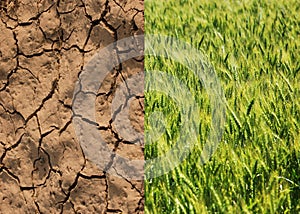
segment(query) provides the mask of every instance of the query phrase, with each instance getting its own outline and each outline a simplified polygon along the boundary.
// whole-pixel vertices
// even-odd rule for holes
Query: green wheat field
[[[185,67],[172,59],[153,56],[145,56],[145,69],[166,72],[174,76],[186,85],[193,97],[200,107],[199,128],[196,145],[186,159],[176,168],[162,176],[145,180],[145,212],[150,214],[191,213],[300,213],[300,1],[294,0],[235,0],[145,0],[145,33],[171,36],[189,43],[196,49],[204,53],[214,68],[221,84],[226,98],[226,119],[223,136],[215,153],[205,165],[198,164],[201,152],[210,130],[211,116],[210,102],[202,83]],[[145,97],[145,130],[157,130],[160,125],[153,126],[148,119],[151,112],[160,112],[165,116],[164,130],[155,143],[145,145],[145,158],[150,159],[161,156],[170,149],[180,134],[180,110],[174,101],[165,94],[157,92],[146,92]]]

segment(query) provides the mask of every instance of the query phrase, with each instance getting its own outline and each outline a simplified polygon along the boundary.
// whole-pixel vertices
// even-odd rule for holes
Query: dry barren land
[[[32,1],[28,0],[3,0],[1,2],[0,39],[0,213],[6,214],[15,213],[143,213],[144,199],[143,181],[135,181],[110,175],[99,169],[84,154],[76,136],[72,122],[72,102],[74,86],[83,67],[97,51],[118,40],[133,35],[143,34],[143,0],[57,0],[53,1],[47,0]],[[118,86],[132,75],[143,70],[143,57],[131,59],[116,67],[105,79],[99,90],[95,103],[97,122],[101,126],[99,130],[111,149],[115,151],[120,155],[133,159],[143,159],[143,143],[130,144],[118,135],[114,127],[111,110],[111,103]],[[137,130],[143,133],[144,97],[142,93],[134,98],[130,105],[131,125]]]

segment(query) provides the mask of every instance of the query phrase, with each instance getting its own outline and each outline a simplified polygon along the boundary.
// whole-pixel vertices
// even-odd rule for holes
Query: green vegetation
[[[207,138],[211,120],[209,100],[201,83],[188,69],[171,59],[149,56],[145,57],[145,69],[150,70],[157,70],[169,73],[181,80],[189,89],[201,108],[199,121],[200,127],[197,145],[194,150],[182,164],[165,175],[145,181],[145,213],[152,213],[295,213],[300,213],[300,3],[296,0],[287,1],[283,0],[241,1],[226,0],[222,1],[212,0],[145,0],[145,34],[159,34],[172,36],[190,43],[194,47],[206,54],[210,62],[214,67],[222,85],[227,102],[226,123],[224,134],[216,152],[204,166],[198,164],[203,145]],[[146,146],[145,151],[146,159],[154,158],[169,150],[178,137],[180,126],[180,111],[172,99],[161,93],[150,92],[145,94],[145,129],[150,130],[158,127],[152,127],[148,120],[150,112],[161,111],[166,119],[165,130],[155,143]]]

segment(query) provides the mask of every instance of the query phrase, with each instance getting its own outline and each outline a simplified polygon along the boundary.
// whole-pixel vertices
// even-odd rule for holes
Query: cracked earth
[[[8,214],[15,213],[143,213],[144,199],[143,181],[133,181],[111,175],[101,170],[84,155],[76,136],[72,122],[72,102],[74,87],[79,75],[83,68],[97,51],[118,40],[133,35],[143,34],[143,0],[40,0],[36,1],[24,0],[2,0],[0,6],[0,123],[0,213]],[[111,149],[120,155],[132,159],[143,159],[143,143],[130,144],[120,136],[116,134],[111,114],[111,103],[118,86],[131,76],[143,70],[143,58],[133,58],[119,65],[106,77],[100,88],[95,101],[97,122],[101,128],[99,130]],[[130,105],[130,119],[134,128],[143,133],[144,98],[142,94],[135,97]]]

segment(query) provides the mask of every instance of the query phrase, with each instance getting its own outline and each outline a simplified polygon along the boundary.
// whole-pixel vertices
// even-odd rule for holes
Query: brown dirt
[[[118,40],[132,35],[143,34],[143,0],[41,0],[37,1],[25,0],[3,0],[0,5],[0,121],[0,214],[17,213],[143,213],[144,199],[143,181],[132,181],[110,175],[100,170],[84,156],[74,130],[72,122],[72,101],[74,86],[83,67],[98,50]],[[143,144],[128,144],[120,137],[115,134],[115,130],[111,120],[111,102],[118,86],[127,78],[143,69],[143,59],[131,59],[115,69],[111,74],[107,76],[99,91],[96,102],[97,121],[101,127],[106,127],[100,131],[111,147],[115,149],[118,154],[133,159],[143,159]],[[134,128],[139,132],[143,132],[143,95],[135,98],[130,105],[130,119]]]

